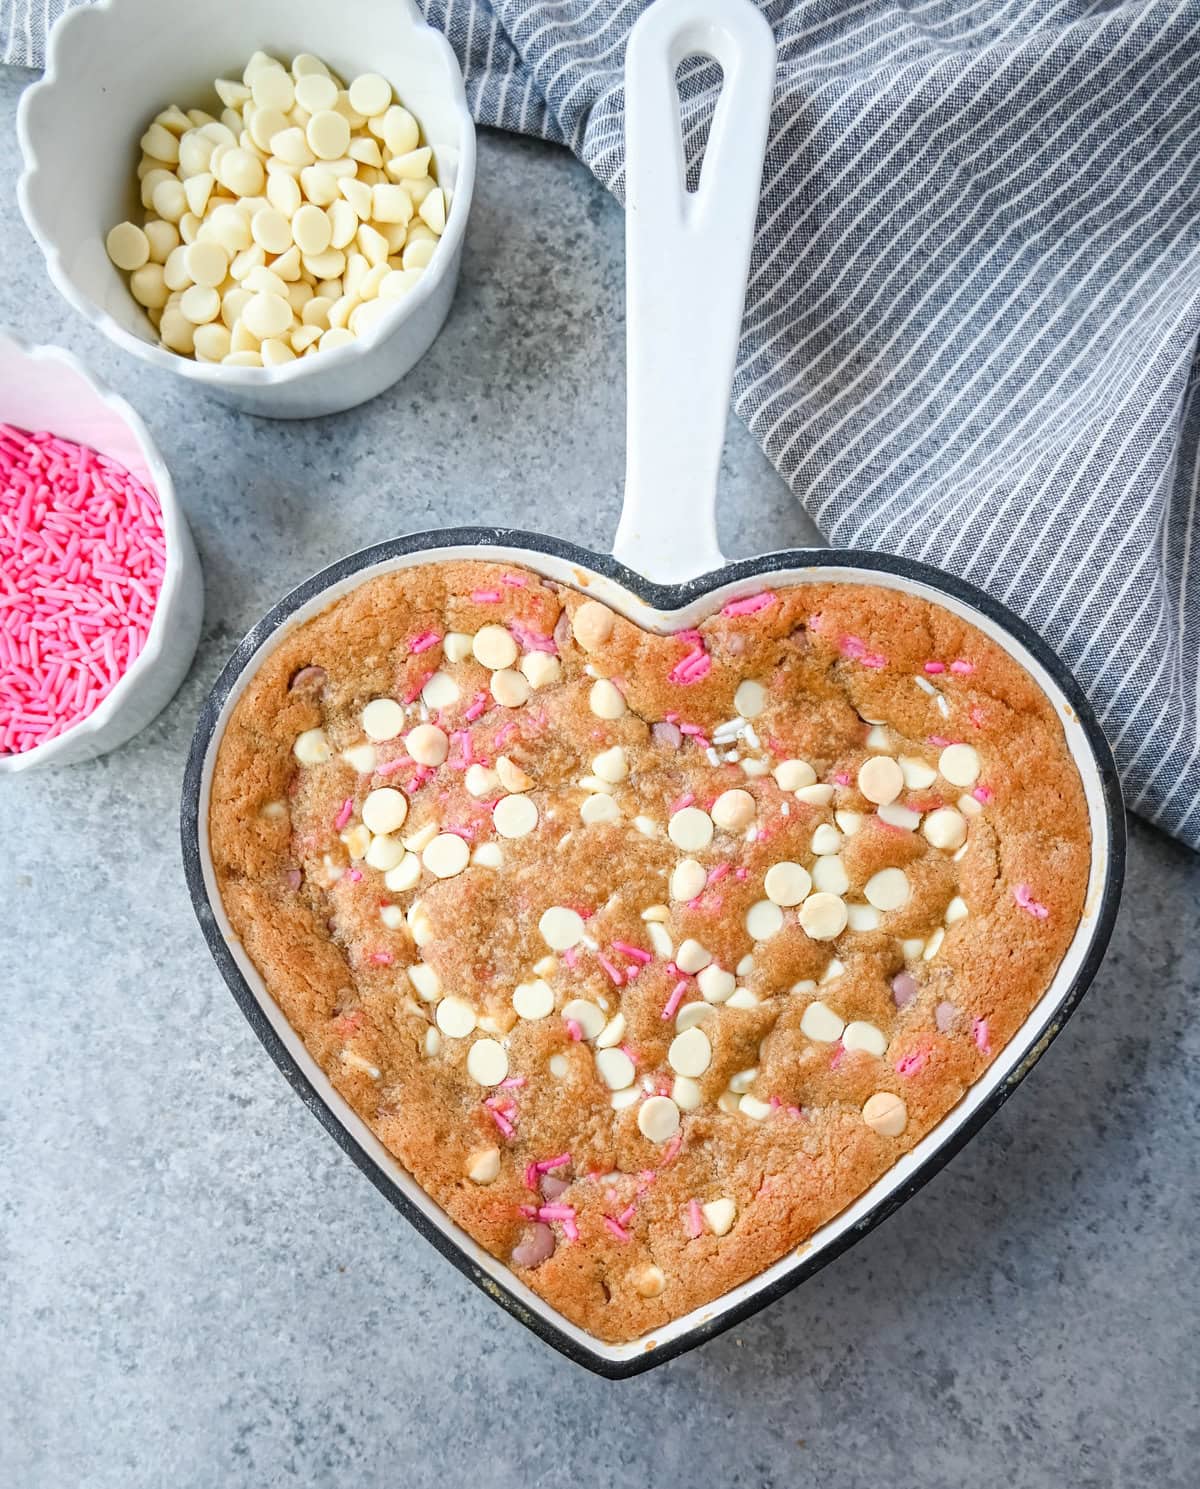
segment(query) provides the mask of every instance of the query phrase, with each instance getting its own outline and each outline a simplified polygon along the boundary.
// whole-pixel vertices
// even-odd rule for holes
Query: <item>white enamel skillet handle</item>
[[[749,0],[654,0],[632,29],[626,52],[627,460],[624,503],[612,551],[619,561],[657,583],[677,583],[723,566],[715,522],[716,491],[750,258],[775,72],[775,44],[769,24]],[[724,74],[696,193],[688,193],[675,73],[683,59],[697,54],[717,59]]]

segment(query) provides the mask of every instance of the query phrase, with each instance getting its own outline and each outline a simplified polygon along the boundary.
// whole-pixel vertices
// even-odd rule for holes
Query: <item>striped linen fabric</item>
[[[1019,611],[1064,657],[1090,694],[1116,751],[1130,807],[1200,849],[1200,376],[1193,375],[1200,304],[1200,0],[773,0],[762,5],[780,46],[773,119],[735,383],[735,407],[831,543],[873,547],[930,561],[971,579]],[[623,190],[622,71],[625,37],[647,0],[423,0],[429,21],[447,33],[465,69],[469,102],[478,121],[568,145],[619,198]],[[63,0],[0,0],[0,37],[10,61],[37,64],[45,27]],[[694,174],[720,81],[711,67],[693,60],[680,70],[685,140]]]

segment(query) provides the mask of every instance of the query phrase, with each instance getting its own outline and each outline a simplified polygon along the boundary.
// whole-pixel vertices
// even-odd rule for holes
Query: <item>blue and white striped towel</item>
[[[902,552],[952,569],[1005,599],[1050,641],[1085,684],[1114,745],[1131,808],[1200,849],[1200,377],[1194,373],[1200,314],[1200,0],[766,0],[779,46],[778,83],[735,387],[736,408],[830,541]],[[423,0],[430,22],[446,31],[462,62],[476,119],[569,145],[613,192],[622,193],[622,68],[625,37],[647,0]],[[0,0],[0,36],[6,61],[37,64],[45,28],[66,0]],[[717,83],[699,66],[684,80],[684,124],[691,155],[698,154]]]

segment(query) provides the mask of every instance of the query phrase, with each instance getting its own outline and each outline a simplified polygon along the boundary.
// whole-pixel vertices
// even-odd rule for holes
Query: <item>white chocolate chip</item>
[[[712,1047],[708,1037],[700,1027],[693,1027],[681,1033],[678,1033],[669,1046],[667,1059],[671,1067],[678,1075],[694,1078],[701,1076],[709,1067],[712,1057]]]
[[[879,928],[882,919],[880,911],[869,904],[862,904],[847,902],[847,921],[848,929],[855,932],[870,932]]]
[[[940,808],[929,814],[923,825],[923,834],[933,847],[946,850],[955,850],[963,845],[967,836],[967,823],[963,815],[952,808]]]
[[[727,1234],[732,1227],[737,1213],[736,1203],[730,1198],[721,1198],[702,1205],[701,1210],[706,1223],[713,1234],[719,1237]]]
[[[829,824],[820,824],[814,832],[811,845],[812,853],[820,855],[838,854],[843,842],[842,834],[833,826]]]
[[[880,805],[877,810],[878,819],[893,827],[907,831],[915,831],[921,824],[920,813],[898,802],[893,802]]]
[[[421,948],[434,939],[434,928],[427,910],[418,899],[410,906],[406,917],[410,932],[416,945]]]
[[[370,831],[360,823],[349,828],[340,834],[340,840],[344,843],[351,858],[355,860],[364,858],[368,852],[372,841]]]
[[[293,748],[294,757],[303,764],[309,765],[324,764],[332,758],[332,750],[324,732],[320,727],[302,732],[295,741]]]
[[[478,1039],[469,1049],[466,1063],[468,1075],[483,1087],[494,1087],[507,1078],[509,1067],[508,1056],[502,1044],[491,1038]]]
[[[919,757],[901,756],[899,762],[905,786],[913,790],[924,790],[933,784],[937,776],[936,770]]]
[[[847,837],[855,835],[862,828],[864,820],[863,814],[856,811],[846,810],[838,810],[834,812],[835,821],[842,834]]]
[[[816,773],[811,765],[801,759],[790,759],[782,762],[774,769],[773,776],[780,789],[789,792],[795,792],[803,788],[816,784]]]
[[[725,1006],[732,1009],[746,1009],[758,1006],[759,1000],[748,990],[740,987],[727,1001]]]
[[[634,1084],[636,1071],[632,1060],[621,1048],[600,1048],[594,1057],[598,1075],[610,1091],[624,1090]]]
[[[443,654],[446,660],[452,663],[457,663],[462,661],[472,653],[473,638],[470,634],[462,632],[448,632],[443,639]]]
[[[819,806],[827,806],[833,801],[835,787],[824,782],[803,787],[794,792],[796,799],[810,805]]]
[[[595,1043],[599,1048],[611,1048],[617,1046],[623,1041],[626,1031],[626,1022],[624,1014],[618,1013],[610,1019],[601,1032],[596,1038]]]
[[[501,799],[492,811],[493,823],[497,832],[504,838],[517,839],[528,835],[536,828],[538,821],[538,809],[532,798],[524,795],[511,795]]]
[[[529,682],[521,672],[511,669],[501,669],[493,672],[489,685],[491,694],[497,703],[504,707],[513,708],[521,707],[528,701],[531,691]]]
[[[677,1076],[672,1083],[671,1098],[681,1111],[695,1111],[702,1103],[702,1090],[697,1081],[684,1076]]]
[[[464,777],[464,783],[469,793],[476,798],[485,798],[500,792],[501,784],[497,771],[474,762],[468,767]]]
[[[680,1010],[675,1021],[676,1031],[681,1033],[702,1023],[714,1016],[715,1011],[709,1002],[694,1002],[684,1005]],[[715,999],[711,1002],[719,1002],[721,999]]]
[[[592,767],[594,774],[602,780],[611,784],[620,783],[628,777],[629,767],[624,749],[619,744],[593,758]]]
[[[562,1011],[563,1020],[573,1021],[578,1024],[586,1040],[595,1040],[606,1026],[607,1021],[602,1010],[592,1001],[585,999],[574,999],[567,1002]]]
[[[401,840],[386,834],[377,834],[372,837],[365,854],[365,862],[370,867],[385,873],[396,868],[405,858],[405,849]]]
[[[911,895],[911,887],[908,877],[901,868],[888,868],[879,871],[868,880],[864,888],[864,893],[868,903],[881,911],[893,911],[903,908],[908,902]]]
[[[447,996],[438,1002],[435,1012],[435,1019],[438,1027],[443,1034],[452,1038],[466,1038],[475,1030],[477,1021],[475,1010],[469,1003],[459,997]]]
[[[400,930],[405,924],[405,915],[401,907],[389,904],[381,907],[379,912],[381,921],[389,930]]]
[[[545,942],[555,951],[565,951],[576,945],[583,939],[585,932],[583,918],[575,911],[567,907],[552,906],[543,913],[539,921],[539,931]]]
[[[608,640],[614,630],[615,618],[610,609],[595,601],[587,600],[577,609],[572,619],[572,631],[577,642],[586,651],[594,651]]]
[[[468,866],[470,855],[469,846],[463,838],[453,833],[441,833],[434,837],[422,853],[422,861],[425,868],[439,879],[451,878],[462,872]]]
[[[719,1004],[729,999],[735,991],[736,981],[734,975],[714,964],[710,964],[702,969],[697,976],[697,985],[706,1004]]]
[[[835,894],[820,891],[808,897],[801,906],[799,912],[799,922],[806,935],[812,940],[830,940],[840,934],[846,927],[848,914],[844,901]]]
[[[944,918],[947,926],[951,926],[968,917],[969,909],[965,900],[957,895],[952,898],[947,907]]]
[[[765,707],[767,695],[766,690],[761,683],[753,680],[743,680],[735,691],[734,706],[738,714],[745,719],[752,719],[758,717]]]
[[[803,1014],[800,1026],[801,1032],[812,1041],[823,1043],[835,1043],[840,1039],[845,1025],[840,1016],[824,1002],[818,1000],[809,1004]]]
[[[925,948],[925,942],[923,938],[907,938],[901,941],[902,954],[909,961],[918,960],[922,955]]]
[[[889,1092],[877,1092],[868,1098],[862,1109],[862,1116],[867,1125],[882,1136],[897,1137],[903,1133],[907,1124],[907,1106],[901,1098]]]
[[[436,1002],[440,996],[442,989],[441,977],[431,964],[421,962],[406,968],[407,977],[421,999],[427,1002]]]
[[[472,642],[472,649],[475,659],[483,666],[493,671],[511,668],[518,658],[519,649],[515,640],[505,628],[497,624],[490,624],[482,627],[475,635]]]
[[[835,957],[830,961],[822,974],[820,981],[821,985],[832,982],[844,974],[846,969],[844,964]]]
[[[670,881],[670,895],[673,900],[686,902],[696,898],[703,890],[707,881],[706,871],[697,860],[690,858],[679,860],[672,873]]]
[[[887,1037],[874,1025],[866,1021],[856,1020],[846,1025],[842,1038],[843,1046],[849,1050],[860,1050],[881,1057],[887,1052]]]
[[[939,926],[927,940],[922,956],[923,960],[930,961],[938,954],[945,939],[945,930]]]
[[[706,812],[694,806],[688,806],[672,815],[668,824],[668,835],[673,843],[682,851],[692,853],[705,849],[711,844],[714,829],[712,820]]]
[[[408,810],[408,801],[400,791],[390,787],[382,787],[369,792],[362,806],[362,820],[372,833],[383,834],[395,832],[404,824]]]
[[[634,827],[643,835],[650,838],[655,838],[659,836],[659,826],[653,819],[643,815],[639,815],[634,818]]]
[[[657,1144],[664,1143],[676,1134],[680,1124],[679,1109],[672,1099],[662,1096],[652,1096],[640,1105],[637,1120],[639,1129],[648,1140]]]
[[[858,787],[862,794],[871,802],[882,805],[894,801],[904,787],[903,773],[896,761],[886,756],[875,755],[868,758],[860,768],[858,774]]]
[[[842,858],[836,854],[819,857],[815,860],[812,871],[812,882],[817,891],[841,896],[849,890],[849,880]]]
[[[459,686],[448,673],[438,669],[429,679],[422,688],[421,698],[429,710],[437,711],[452,706],[461,696]]]
[[[738,1109],[741,1115],[756,1121],[761,1121],[770,1116],[772,1109],[769,1104],[749,1094],[745,1094],[739,1100]]]
[[[465,1168],[466,1176],[474,1183],[481,1185],[490,1184],[499,1176],[501,1169],[501,1156],[498,1148],[493,1146],[475,1150],[468,1157]]]
[[[620,820],[621,816],[620,808],[612,798],[606,795],[595,794],[590,796],[581,804],[580,815],[583,822],[587,825],[611,824]]]
[[[893,747],[891,735],[887,727],[881,724],[876,724],[869,731],[866,741],[867,747],[874,751],[890,751]]]
[[[756,813],[756,802],[749,792],[739,788],[735,788],[724,792],[718,796],[712,807],[712,821],[718,827],[727,831],[741,831],[754,821]]]
[[[641,1098],[641,1094],[636,1084],[619,1092],[614,1092],[610,1099],[610,1105],[613,1110],[621,1110],[636,1104]]]
[[[981,815],[983,811],[983,805],[970,794],[965,793],[957,800],[957,807],[963,815],[969,817]]]
[[[606,679],[599,679],[593,685],[589,694],[589,708],[594,715],[607,720],[616,720],[626,713],[626,704],[623,696],[614,684]]]
[[[740,1098],[731,1091],[727,1090],[719,1096],[717,1103],[718,1109],[727,1114],[735,1114],[739,1109]]]
[[[942,776],[953,785],[960,787],[971,787],[979,777],[981,767],[980,757],[974,747],[966,744],[953,744],[943,749],[939,757],[939,770]]]
[[[558,682],[562,674],[561,664],[558,658],[545,652],[535,651],[523,656],[520,663],[520,669],[532,688],[536,690]]]
[[[736,1073],[730,1078],[729,1089],[736,1094],[743,1094],[749,1090],[757,1078],[758,1072],[757,1067],[751,1067]]]
[[[448,737],[442,729],[432,724],[421,724],[410,731],[405,739],[405,747],[409,755],[420,765],[437,767],[441,765],[447,757],[449,745]]]
[[[369,775],[373,773],[377,765],[378,752],[372,744],[365,744],[347,748],[341,752],[341,759],[360,775]]]
[[[439,827],[437,821],[429,820],[420,829],[404,838],[404,847],[409,851],[415,854],[420,854],[434,839],[438,835]]]
[[[643,922],[650,923],[666,923],[670,918],[670,911],[666,905],[652,905],[643,910],[640,917]]]
[[[361,720],[362,726],[369,739],[376,742],[383,742],[397,737],[402,731],[405,721],[404,711],[400,704],[389,698],[377,698],[369,702],[362,711]]]
[[[435,1057],[441,1053],[443,1046],[443,1040],[440,1032],[432,1025],[426,1028],[423,1041],[424,1053],[430,1057]]]
[[[513,991],[512,1002],[514,1009],[520,1018],[528,1020],[537,1020],[547,1017],[554,1010],[554,992],[544,980],[538,979],[532,982],[518,985]]]
[[[551,1074],[560,1080],[568,1073],[569,1063],[566,1057],[559,1052],[549,1058],[548,1067]]]
[[[777,905],[787,907],[798,905],[806,898],[812,887],[811,875],[802,865],[789,861],[782,861],[773,865],[765,874],[764,887],[768,898]]]
[[[712,961],[711,953],[697,941],[689,938],[682,943],[676,955],[676,963],[683,972],[691,974],[699,972]]]
[[[773,937],[782,929],[784,921],[783,910],[770,899],[757,901],[750,907],[745,916],[745,928],[750,937],[757,942],[765,941]]]

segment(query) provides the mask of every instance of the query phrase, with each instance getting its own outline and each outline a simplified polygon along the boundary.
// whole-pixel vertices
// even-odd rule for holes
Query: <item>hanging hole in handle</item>
[[[679,107],[678,121],[681,133],[682,155],[684,173],[683,188],[690,196],[698,193],[712,123],[724,84],[724,72],[719,62],[709,55],[693,52],[683,56],[675,70],[675,84]]]

